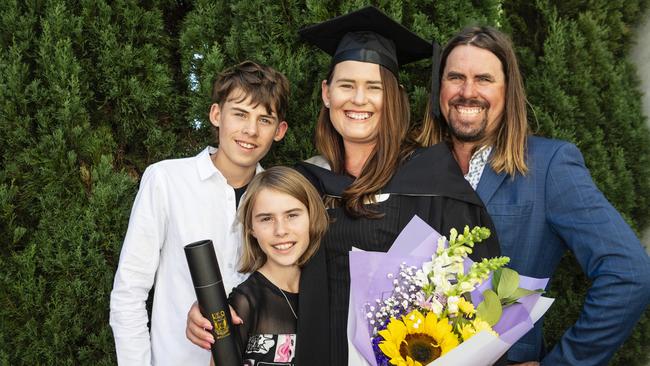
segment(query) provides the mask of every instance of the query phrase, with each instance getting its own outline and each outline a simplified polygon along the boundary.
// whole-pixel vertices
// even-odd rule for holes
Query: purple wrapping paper
[[[418,217],[414,216],[397,238],[388,252],[369,252],[354,250],[349,253],[349,260],[351,281],[350,288],[350,311],[348,325],[348,338],[370,365],[377,365],[370,341],[371,336],[366,315],[365,304],[370,303],[374,304],[376,299],[383,299],[391,295],[393,290],[392,279],[387,277],[388,272],[397,275],[401,263],[411,266],[421,267],[424,262],[429,261],[436,251],[438,239],[441,235]],[[520,299],[521,304],[516,304],[505,309],[501,318],[494,328],[500,336],[501,340],[510,345],[520,338],[532,328],[533,322],[529,315],[532,308],[541,296],[537,294]],[[520,276],[520,287],[532,290],[545,287],[549,279],[538,279]],[[471,293],[472,302],[477,305],[482,299],[482,291],[491,287],[491,277]],[[469,268],[473,262],[468,258],[465,263],[465,269]]]

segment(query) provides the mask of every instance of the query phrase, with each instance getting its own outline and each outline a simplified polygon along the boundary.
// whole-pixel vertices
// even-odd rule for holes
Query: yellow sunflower
[[[378,346],[388,358],[390,363],[397,366],[419,366],[426,365],[445,354],[459,344],[459,340],[453,332],[452,328],[447,318],[438,319],[434,312],[428,312],[426,317],[416,309],[400,319],[392,318],[386,329],[378,332],[384,339]]]

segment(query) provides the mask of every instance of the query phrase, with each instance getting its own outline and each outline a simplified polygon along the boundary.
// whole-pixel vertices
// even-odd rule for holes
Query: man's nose
[[[466,99],[471,99],[476,97],[477,95],[477,91],[476,86],[474,82],[470,80],[468,80],[463,83],[461,91],[461,95]]]

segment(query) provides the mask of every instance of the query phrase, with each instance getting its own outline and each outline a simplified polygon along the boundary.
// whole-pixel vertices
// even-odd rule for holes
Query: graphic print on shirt
[[[250,336],[248,342],[243,364],[245,366],[290,366],[295,365],[296,334],[258,334]]]
[[[275,344],[275,342],[272,335],[259,334],[257,335],[253,335],[249,338],[246,353],[259,353],[266,354],[272,349]]]
[[[279,362],[292,362],[295,354],[295,334],[279,334],[278,337],[277,345],[275,353],[274,361]]]

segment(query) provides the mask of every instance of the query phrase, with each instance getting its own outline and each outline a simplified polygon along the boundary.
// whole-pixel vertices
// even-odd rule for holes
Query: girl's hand
[[[195,302],[190,309],[187,316],[186,335],[187,339],[196,345],[207,350],[210,350],[211,346],[214,342],[214,338],[211,333],[212,325],[208,319],[204,318],[200,311],[197,303]],[[236,325],[243,324],[243,321],[235,312],[231,306],[230,308],[231,316],[234,324]]]

